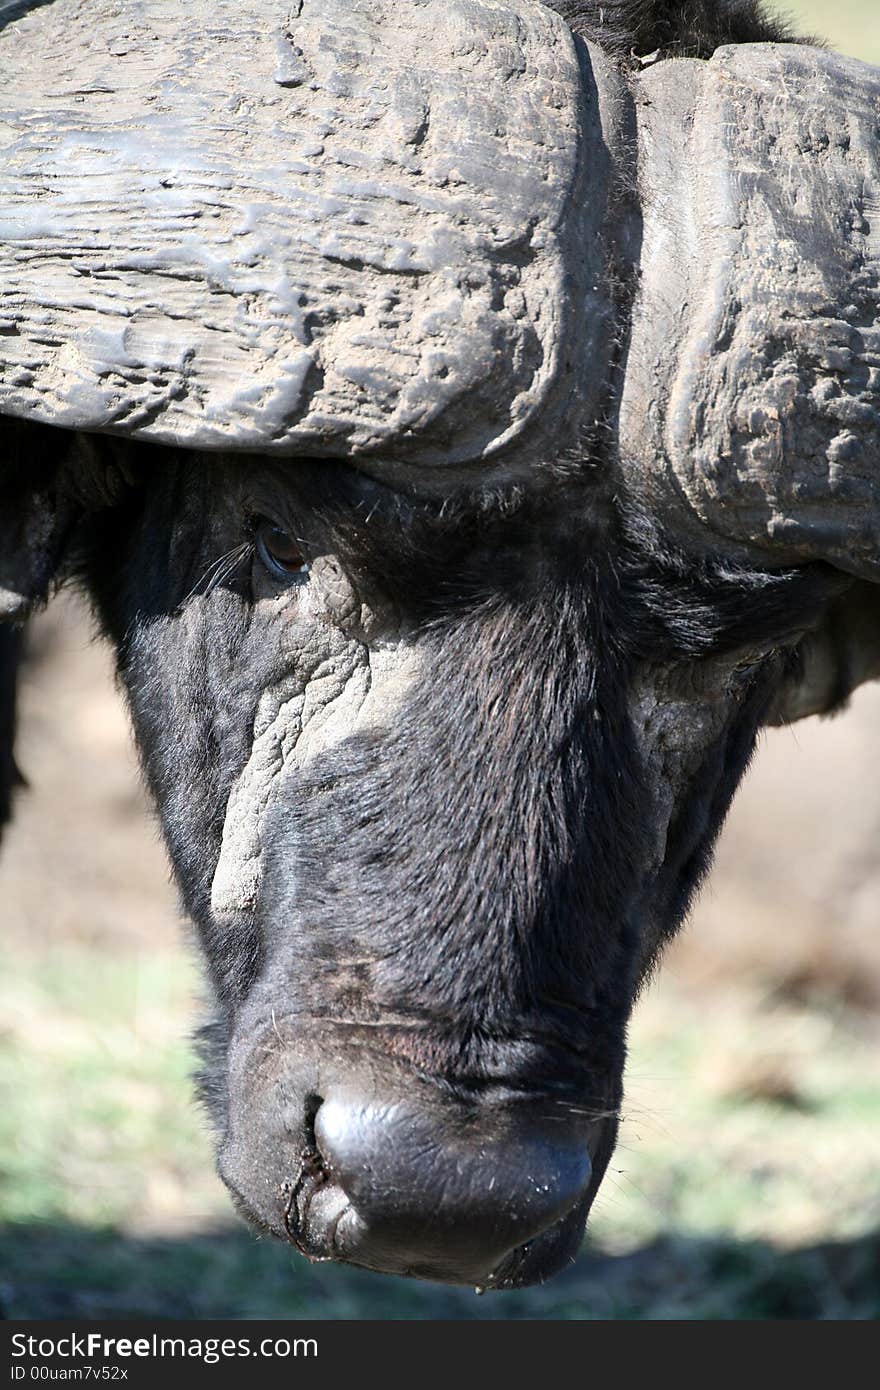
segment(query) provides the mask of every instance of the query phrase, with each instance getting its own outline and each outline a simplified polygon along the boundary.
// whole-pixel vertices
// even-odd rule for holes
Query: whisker
[[[197,595],[208,596],[229,579],[254,549],[252,542],[244,542],[219,557],[211,563],[182,601],[181,606]]]
[[[226,567],[215,575],[208,585],[205,592],[208,594],[212,593],[215,589],[224,583],[234,574],[241,564],[244,558],[244,553],[242,549],[238,553],[230,556]]]

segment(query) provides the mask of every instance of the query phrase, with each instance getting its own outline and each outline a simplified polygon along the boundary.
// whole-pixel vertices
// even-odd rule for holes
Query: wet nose
[[[520,1105],[466,1109],[450,1101],[418,1106],[409,1100],[383,1102],[343,1093],[323,1099],[314,1115],[314,1158],[305,1168],[297,1201],[298,1242],[308,1255],[347,1261],[378,1271],[458,1283],[491,1284],[495,1272],[513,1251],[557,1225],[581,1202],[590,1183],[590,1161],[584,1137],[548,1106]]]

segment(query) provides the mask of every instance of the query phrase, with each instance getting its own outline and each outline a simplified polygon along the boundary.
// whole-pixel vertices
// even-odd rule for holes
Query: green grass
[[[627,1123],[591,1225],[591,1247],[573,1269],[542,1289],[478,1299],[470,1292],[391,1280],[337,1267],[313,1267],[278,1245],[256,1239],[237,1223],[213,1170],[206,1129],[192,1098],[187,1031],[197,1016],[195,971],[183,953],[109,955],[103,950],[70,944],[46,956],[15,950],[0,988],[0,1302],[12,1317],[449,1318],[615,1318],[874,1317],[880,1314],[880,1093],[876,1076],[877,1028],[825,1000],[773,1010],[760,997],[716,996],[709,1018],[700,1000],[668,982],[642,1005],[633,1038]]]

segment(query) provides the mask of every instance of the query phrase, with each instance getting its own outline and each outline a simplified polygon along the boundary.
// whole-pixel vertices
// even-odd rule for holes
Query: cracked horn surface
[[[558,439],[562,423],[590,408],[589,363],[605,321],[598,230],[603,213],[595,168],[583,196],[585,129],[600,130],[595,102],[584,86],[581,54],[561,18],[534,0],[297,0],[293,5],[275,0],[56,0],[49,6],[0,5],[0,412],[63,426],[203,448],[383,458],[382,468],[467,464],[510,444]]]
[[[638,80],[643,236],[641,270],[621,412],[621,443],[628,480],[675,534],[701,547],[787,564],[820,558],[874,582],[880,579],[880,187],[880,69],[817,48],[770,44],[721,48],[710,62],[679,60],[658,63]]]

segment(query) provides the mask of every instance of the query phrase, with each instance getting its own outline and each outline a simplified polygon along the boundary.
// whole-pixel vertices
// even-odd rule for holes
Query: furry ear
[[[13,791],[21,781],[14,757],[17,681],[23,635],[14,624],[23,622],[34,605],[45,599],[60,564],[76,517],[76,504],[57,487],[71,446],[71,436],[40,426],[0,417],[0,832],[10,816]]]
[[[768,722],[780,726],[814,714],[831,714],[842,708],[856,688],[867,681],[880,677],[880,585],[859,581],[833,604],[820,627],[805,638],[796,651],[794,668],[778,696]]]
[[[0,627],[0,834],[10,815],[13,789],[21,780],[14,759],[14,750],[16,715],[16,696],[17,674],[20,655],[21,635],[15,628]]]
[[[22,645],[20,626],[34,607],[45,601],[65,561],[80,522],[91,509],[111,505],[133,478],[124,450],[119,454],[113,441],[92,440],[46,426],[0,417],[0,831],[9,817],[13,792],[21,780],[14,758],[17,677]]]
[[[69,536],[80,509],[75,499],[59,488],[59,480],[71,449],[72,436],[41,426],[2,417],[0,421],[0,621],[22,621],[36,604],[44,601],[63,558]]]

